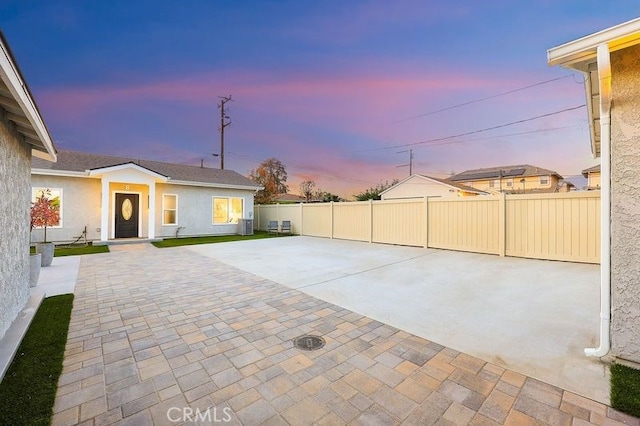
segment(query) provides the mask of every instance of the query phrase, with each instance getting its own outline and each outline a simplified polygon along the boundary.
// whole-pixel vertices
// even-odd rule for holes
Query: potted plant
[[[51,196],[51,191],[47,189],[40,192],[37,197],[31,208],[31,227],[42,227],[44,230],[44,237],[42,242],[36,243],[36,252],[42,255],[41,264],[42,267],[50,266],[52,262],[54,249],[53,243],[47,242],[47,227],[59,224],[60,217],[59,212],[59,205],[53,203]]]

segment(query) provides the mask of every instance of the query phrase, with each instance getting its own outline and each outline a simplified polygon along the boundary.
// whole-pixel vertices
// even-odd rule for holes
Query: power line
[[[514,89],[494,95],[489,96],[473,100],[447,107],[399,120],[395,121],[389,124],[395,124],[423,117],[432,115],[454,109],[462,107],[492,99],[528,89],[560,80],[566,78],[574,76],[572,74],[548,80],[543,81],[518,88]]]
[[[486,140],[494,139],[498,139],[508,137],[539,133],[572,128],[579,127],[581,126],[561,126],[559,127],[548,128],[529,131],[519,132],[507,134],[498,135],[483,137],[472,139],[445,141],[444,142],[428,144],[427,147],[454,144],[463,143],[467,143]]]
[[[575,110],[585,107],[586,103],[578,106],[567,108],[561,110],[532,117],[494,126],[490,127],[443,137],[435,138],[417,142],[411,143],[394,145],[386,147],[358,150],[352,152],[378,151],[414,146],[447,140],[469,135],[476,134],[493,130],[527,122]]]
[[[577,126],[562,126],[550,128],[542,129],[491,136],[468,140],[441,141],[440,143],[433,143],[427,146],[437,146],[450,144],[465,143],[491,139],[509,137],[530,134],[553,131],[576,127]],[[333,181],[347,181],[369,185],[374,185],[379,183],[345,176],[343,175],[331,175],[315,173],[313,174],[319,178],[324,178]],[[227,154],[237,157],[253,160],[259,162],[264,160],[248,155],[231,151]],[[308,167],[297,163],[292,163],[287,161],[287,166],[295,170],[304,171],[308,170]],[[450,174],[445,172],[425,171],[420,172],[446,176]],[[377,149],[373,149],[373,151],[385,149],[391,149],[389,148],[381,148]],[[368,152],[372,150],[364,150]]]

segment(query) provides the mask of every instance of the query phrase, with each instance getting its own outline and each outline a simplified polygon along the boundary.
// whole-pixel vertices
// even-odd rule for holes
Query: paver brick
[[[312,397],[308,397],[290,407],[282,413],[282,417],[289,423],[293,425],[299,425],[312,424],[320,419],[330,412],[329,408],[319,402]]]

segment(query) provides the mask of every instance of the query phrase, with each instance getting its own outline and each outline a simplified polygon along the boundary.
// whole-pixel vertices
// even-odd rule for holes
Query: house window
[[[162,206],[163,218],[162,222],[163,226],[172,225],[177,225],[177,195],[171,194],[163,194],[163,204]]]
[[[238,220],[243,217],[243,198],[222,198],[214,197],[213,202],[213,224],[238,223]]]
[[[33,187],[32,190],[31,202],[34,203],[36,199],[44,195],[51,201],[51,205],[58,208],[59,220],[55,223],[47,226],[50,228],[62,228],[63,224],[63,219],[62,188],[53,188]]]
[[[549,176],[540,176],[540,185],[548,185],[549,183]]]
[[[511,177],[510,179],[506,179],[506,186],[509,187],[513,187],[513,180]]]
[[[490,180],[489,183],[489,187],[492,188],[495,186],[495,182],[494,180]]]

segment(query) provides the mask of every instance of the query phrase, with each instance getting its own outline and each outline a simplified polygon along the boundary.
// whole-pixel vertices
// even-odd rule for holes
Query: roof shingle
[[[245,186],[260,189],[259,185],[249,179],[232,170],[211,168],[130,158],[74,151],[60,150],[58,154],[58,161],[53,163],[34,157],[32,159],[32,169],[49,170],[63,172],[79,172],[130,163],[137,164],[152,171],[170,178],[170,181],[182,181],[194,183],[227,185],[236,186]]]

